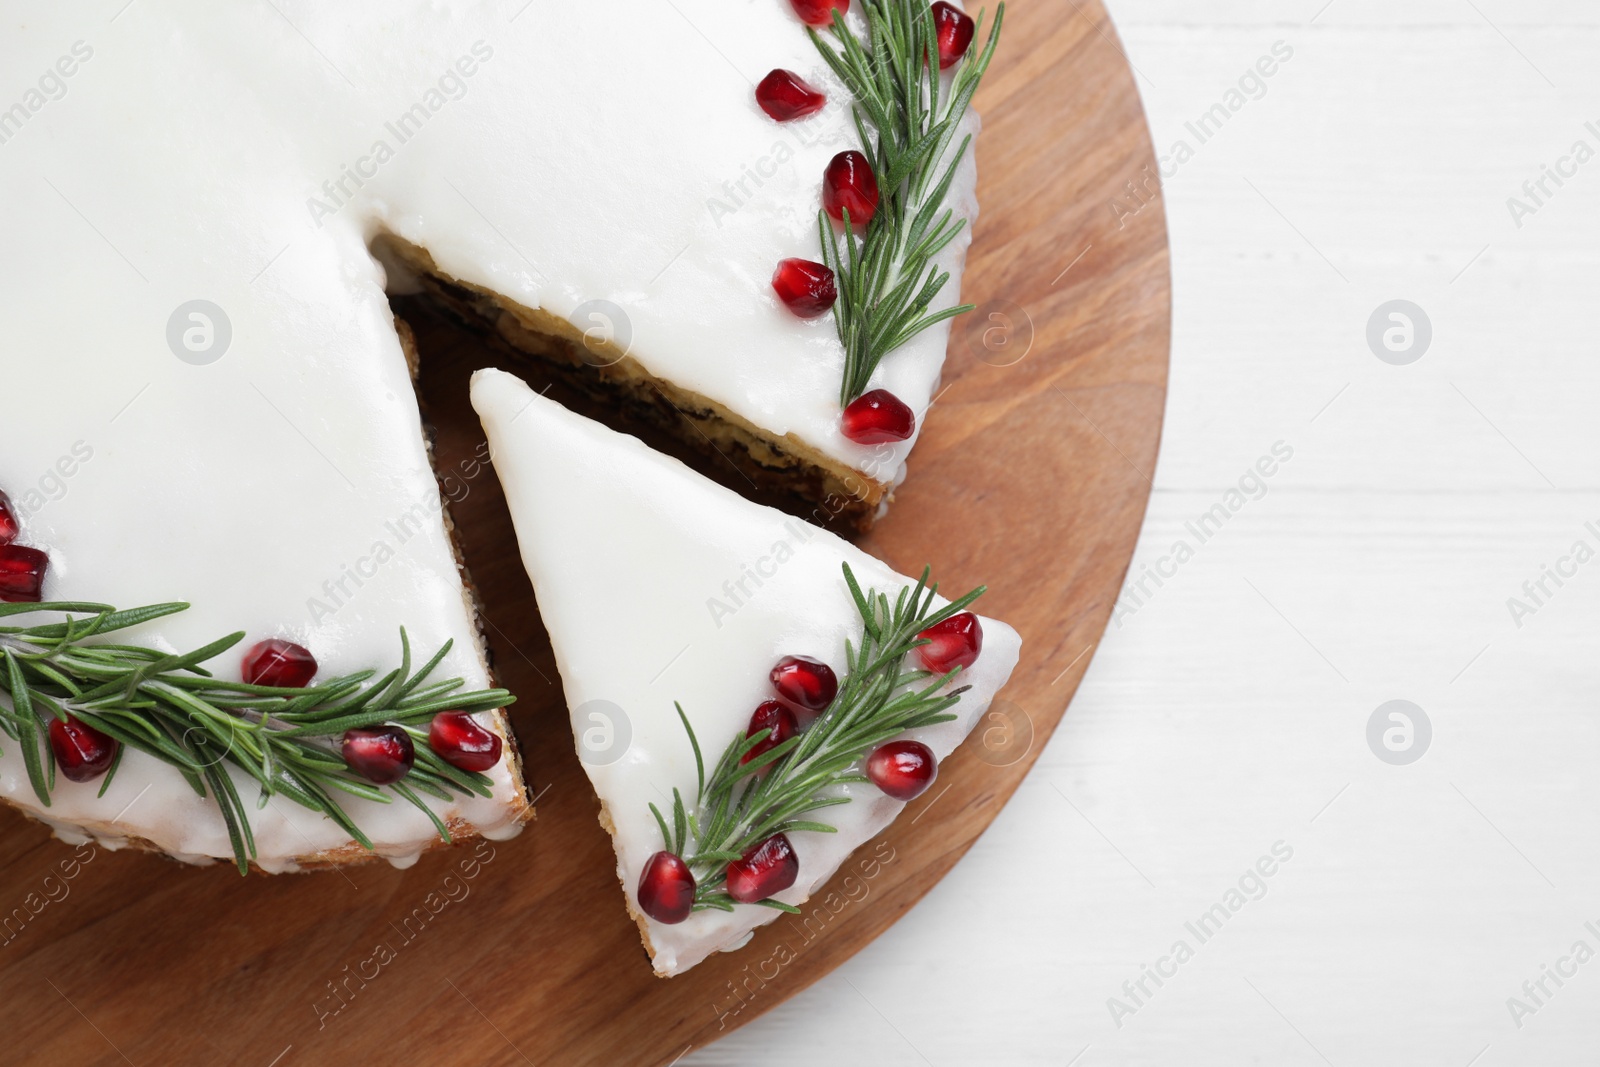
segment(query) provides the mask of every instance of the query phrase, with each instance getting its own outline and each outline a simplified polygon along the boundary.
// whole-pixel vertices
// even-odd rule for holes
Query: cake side
[[[730,463],[758,490],[771,490],[785,497],[785,509],[819,526],[843,532],[866,532],[892,501],[893,480],[881,480],[802,441],[794,432],[776,436],[718,402],[650,373],[632,353],[594,330],[587,333],[568,321],[442,271],[427,250],[388,232],[375,239],[375,251],[384,262],[397,261],[416,276],[433,300],[467,326],[488,333],[580,392],[610,409],[612,425],[625,432],[643,425],[663,430],[703,457],[706,464]]]
[[[525,824],[536,819],[536,810],[525,774],[522,753],[505,707],[478,715],[479,720],[488,719],[492,730],[502,741],[502,759],[514,788],[510,808],[511,817],[498,832],[482,833],[460,820],[448,820],[452,841],[438,840],[430,843],[424,851],[430,851],[476,836],[505,840],[517,835]],[[439,517],[460,579],[464,609],[472,621],[473,646],[480,665],[491,687],[499,685],[485,627],[482,599],[467,562],[451,507],[451,498],[440,481]],[[410,326],[397,315],[393,321],[414,389],[420,415],[423,442],[430,467],[438,478],[439,471],[425,399],[419,387],[422,357]],[[352,850],[363,853],[368,851],[353,845],[335,851],[342,856]],[[361,862],[361,856],[352,856],[342,862]],[[298,861],[303,868],[308,862],[303,858]],[[318,856],[310,861],[317,866]]]
[[[500,842],[516,837],[535,812],[529,804],[521,816],[496,829],[488,830],[458,818],[444,820],[452,835],[451,843],[437,838],[414,851],[390,856],[367,850],[355,842],[294,857],[283,863],[273,862],[266,866],[256,862],[249,864],[253,872],[266,875],[310,872],[335,868],[366,865],[384,859],[401,870],[410,867],[423,855],[478,838]],[[227,861],[225,857],[177,853],[162,844],[139,835],[123,822],[90,819],[74,822],[50,818],[36,810],[12,804],[24,817],[47,827],[58,840],[73,846],[90,842],[109,851],[127,850],[161,856],[177,862],[198,866]]]

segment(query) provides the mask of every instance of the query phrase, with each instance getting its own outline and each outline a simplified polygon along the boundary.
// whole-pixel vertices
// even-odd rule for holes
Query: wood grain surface
[[[1158,200],[1125,227],[1106,206],[1155,164],[1138,94],[1099,2],[1014,4],[1001,54],[977,101],[986,123],[979,145],[981,215],[965,295],[981,309],[956,325],[942,393],[891,513],[863,546],[905,572],[929,562],[950,587],[988,583],[985,612],[1012,622],[1025,636],[1022,662],[996,709],[942,770],[939,785],[851,861],[805,911],[764,928],[744,950],[715,958],[676,980],[655,979],[621,902],[611,849],[572,745],[560,683],[498,486],[488,473],[452,487],[464,551],[481,593],[498,675],[520,698],[512,713],[538,803],[538,821],[517,841],[430,853],[408,872],[379,865],[316,875],[242,878],[225,865],[197,871],[148,856],[69,848],[11,811],[0,813],[0,911],[44,901],[23,928],[0,934],[0,1062],[61,1064],[352,1063],[664,1065],[758,1015],[839,965],[913,906],[963,855],[1013,792],[1062,716],[1109,616],[1145,511],[1164,407],[1170,320],[1166,229]],[[544,385],[533,369],[417,306],[402,306],[423,354],[422,388],[443,471],[476,452],[484,437],[466,399],[469,373],[495,361]]]

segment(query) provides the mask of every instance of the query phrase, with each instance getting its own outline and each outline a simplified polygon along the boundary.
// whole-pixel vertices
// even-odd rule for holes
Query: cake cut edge
[[[500,293],[443,272],[427,249],[387,231],[373,238],[374,253],[389,266],[397,264],[415,277],[432,302],[469,328],[495,338],[517,356],[532,362],[613,414],[606,424],[627,434],[644,425],[665,432],[708,463],[728,462],[757,488],[781,498],[784,510],[822,527],[843,533],[866,533],[892,502],[894,486],[830,456],[791,433],[775,436],[716,401],[651,374],[628,350],[585,333],[567,320],[543,310],[528,307]]]

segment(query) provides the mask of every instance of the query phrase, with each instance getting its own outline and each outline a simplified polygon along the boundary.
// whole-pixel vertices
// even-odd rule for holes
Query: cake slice
[[[803,902],[861,845],[889,825],[976,723],[1016,665],[1021,638],[1009,627],[950,603],[826,531],[744,499],[627,436],[575,415],[503,371],[477,373],[471,396],[485,427],[565,688],[578,752],[600,801],[602,825],[612,834],[622,888],[658,975],[679,975],[714,952],[739,947],[752,931]],[[930,642],[904,654],[931,625]],[[869,614],[881,632],[864,635]]]

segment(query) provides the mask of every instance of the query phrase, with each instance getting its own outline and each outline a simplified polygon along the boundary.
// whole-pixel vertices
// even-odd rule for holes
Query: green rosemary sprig
[[[176,768],[201,797],[209,794],[220,805],[241,874],[256,855],[248,808],[223,764],[240,768],[258,783],[257,809],[279,795],[327,816],[367,850],[374,845],[335,800],[337,792],[388,804],[391,792],[424,811],[447,842],[450,831],[418,794],[448,800],[457,794],[491,795],[490,778],[448,765],[428,747],[426,730],[415,728],[443,710],[485,711],[503,707],[515,699],[503,689],[462,692],[463,679],[426,682],[453,645],[450,641],[414,673],[409,638],[401,628],[401,666],[373,682],[374,671],[359,672],[304,689],[288,689],[217,680],[200,666],[239,643],[246,635],[237,632],[186,654],[171,654],[145,647],[104,642],[104,636],[188,609],[188,604],[170,602],[121,612],[102,603],[0,604],[0,620],[38,612],[65,614],[66,620],[28,627],[0,626],[0,692],[0,731],[20,744],[29,779],[43,806],[50,806],[56,763],[45,755],[44,740],[49,719],[75,717],[126,746],[138,749]],[[351,774],[331,741],[349,729],[389,723],[406,727],[416,745],[416,764],[403,779],[382,788]],[[121,749],[100,790],[104,794],[120,764]]]
[[[906,731],[958,718],[948,713],[968,687],[946,690],[959,668],[938,677],[925,670],[905,670],[905,656],[925,642],[919,633],[964,610],[986,590],[982,587],[935,611],[933,604],[938,585],[930,585],[928,569],[914,587],[903,588],[893,603],[882,593],[862,592],[848,564],[843,565],[844,577],[862,619],[863,631],[858,648],[846,641],[846,670],[834,702],[807,729],[742,765],[741,758],[771,736],[768,730],[747,738],[741,731],[727,747],[708,778],[696,733],[680,705],[677,710],[694,752],[697,769],[697,797],[691,810],[675,788],[671,826],[654,803],[650,804],[668,851],[684,858],[696,879],[695,909],[733,910],[734,902],[724,889],[727,864],[769,836],[794,831],[836,832],[832,825],[801,818],[813,811],[850,802],[830,788],[844,783],[869,781],[860,766],[865,755],[878,745]],[[798,910],[771,897],[758,903],[791,913]]]
[[[971,304],[931,312],[927,310],[950,277],[932,261],[961,231],[966,222],[943,206],[958,165],[970,145],[967,135],[941,170],[941,163],[998,44],[1004,12],[1001,2],[983,49],[971,49],[956,65],[947,94],[943,90],[932,7],[921,0],[862,0],[868,35],[863,40],[850,31],[842,14],[836,9],[831,30],[840,47],[832,47],[813,29],[807,29],[824,58],[854,96],[853,118],[880,188],[880,202],[861,239],[855,236],[848,219],[837,237],[826,212],[819,212],[819,231],[825,262],[836,273],[839,296],[833,312],[846,359],[841,392],[842,406],[862,395],[881,359],[925,329],[973,309]],[[979,13],[973,38],[980,40],[984,14]]]

